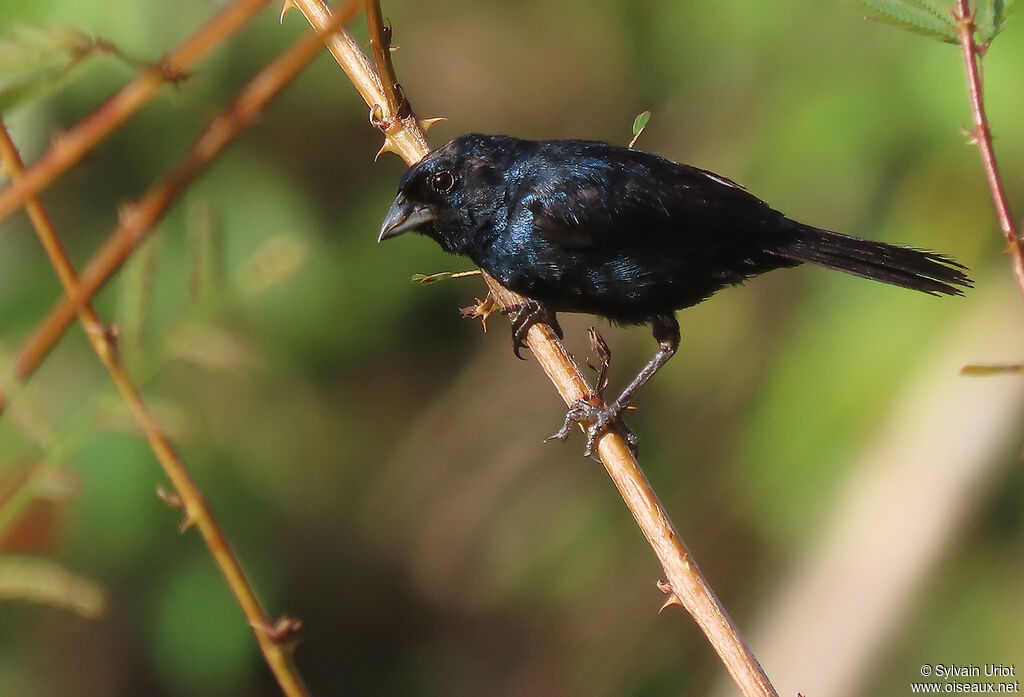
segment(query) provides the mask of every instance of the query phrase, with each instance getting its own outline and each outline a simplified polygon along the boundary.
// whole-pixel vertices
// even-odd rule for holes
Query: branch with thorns
[[[316,35],[300,40],[267,65],[239,92],[225,111],[212,119],[190,149],[166,175],[136,201],[122,208],[118,225],[87,264],[80,278],[83,299],[90,299],[112,278],[150,233],[191,182],[243,132],[318,53],[320,44]],[[37,326],[16,354],[12,378],[14,382],[25,381],[35,372],[75,318],[79,305],[69,296],[63,296]],[[350,20],[358,8],[360,0],[352,0],[331,21],[338,26]],[[0,413],[4,410],[5,398],[0,392]]]
[[[985,109],[983,87],[980,64],[988,45],[979,45],[975,38],[975,10],[969,7],[968,0],[957,0],[953,10],[965,67],[974,127],[969,133],[971,144],[978,147],[1000,228],[1007,246],[1014,275],[1020,290],[1024,295],[1024,247],[1011,212],[993,146],[990,126]]]
[[[0,221],[23,204],[32,196],[42,191],[58,177],[76,164],[101,141],[154,98],[165,84],[179,81],[188,68],[244,26],[270,0],[237,0],[222,10],[197,31],[155,65],[150,66],[70,130],[55,137],[47,151],[25,170],[24,176],[0,189]]]
[[[116,343],[117,327],[104,325],[90,303],[92,297],[121,266],[185,187],[241,132],[259,116],[268,103],[319,54],[322,38],[317,32],[301,38],[272,61],[239,93],[226,113],[213,119],[185,158],[135,206],[122,213],[120,224],[80,278],[36,193],[73,165],[150,99],[161,84],[180,72],[181,67],[223,41],[264,5],[266,0],[239,0],[220,13],[166,60],[158,78],[150,67],[54,145],[36,164],[26,170],[5,126],[0,121],[0,157],[12,180],[0,195],[0,211],[8,212],[23,203],[65,291],[65,297],[37,330],[17,361],[16,377],[23,379],[31,374],[77,315],[91,344],[151,446],[175,490],[159,487],[156,494],[169,506],[183,510],[182,532],[195,525],[247,618],[264,658],[287,697],[307,697],[307,690],[290,656],[301,621],[286,617],[271,622],[257,598],[208,503],[145,402],[121,362]],[[326,33],[334,31],[354,15],[359,3],[354,0],[321,29]]]
[[[691,614],[714,648],[744,697],[778,697],[775,690],[683,543],[634,456],[625,438],[619,432],[609,431],[598,443],[598,453],[606,469],[662,565],[668,580],[660,586],[670,594],[669,600],[679,604]],[[385,142],[381,152],[396,151],[410,166],[431,152],[424,131],[434,120],[418,121],[410,106],[407,113],[393,112],[384,85],[398,85],[391,60],[377,60],[376,70],[351,35],[343,30],[327,37],[327,46],[371,110],[371,114],[381,113],[389,118],[376,119],[375,124],[384,132]],[[598,399],[550,326],[537,323],[528,332],[527,345],[567,405],[584,398]],[[331,10],[322,0],[288,0],[289,5],[298,8],[313,27],[321,30],[330,22]],[[483,273],[489,289],[489,297],[501,308],[526,301]],[[371,19],[371,46],[385,47],[388,42]],[[368,14],[380,16],[379,1],[367,0]]]

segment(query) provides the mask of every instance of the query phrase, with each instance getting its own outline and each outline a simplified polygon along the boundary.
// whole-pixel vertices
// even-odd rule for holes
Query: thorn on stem
[[[102,347],[106,358],[114,362],[119,362],[118,347],[118,342],[121,336],[120,328],[114,323],[107,325],[101,323],[97,326],[88,326],[86,331],[93,336],[98,336],[102,343]],[[79,300],[75,298],[75,302],[81,302],[81,307],[87,307],[89,303],[88,299]]]
[[[664,603],[659,609],[659,614],[663,612],[666,609],[674,605],[682,606],[682,602],[675,593],[672,587],[668,582],[659,580],[657,586],[659,590],[668,595],[668,597]]]
[[[289,10],[295,7],[293,0],[285,0],[283,4],[282,9],[280,15],[280,23],[284,24],[283,23],[285,16]]]
[[[288,643],[297,639],[296,635],[302,628],[303,624],[300,619],[289,616],[280,616],[271,626],[264,623],[249,623],[253,628],[264,635],[276,644],[280,645]]]
[[[384,154],[389,152],[399,154],[397,147],[390,135],[385,135],[384,141],[381,147],[375,155],[374,159],[375,163]]]
[[[987,122],[970,129],[961,128],[961,132],[967,138],[967,145],[972,146],[977,146],[990,130]]]
[[[183,534],[195,525],[195,520],[189,512],[185,503],[181,496],[177,491],[169,490],[159,484],[156,488],[156,494],[165,504],[174,509],[183,511],[184,515],[178,527],[179,533]]]
[[[196,520],[186,511],[178,527],[179,533],[184,534],[196,524]]]
[[[103,336],[106,342],[112,347],[116,347],[121,337],[121,331],[119,327],[116,323],[112,323],[103,327]]]
[[[434,118],[418,119],[417,123],[420,129],[425,133],[434,125],[440,122],[446,121],[448,119],[445,117],[434,117]]]
[[[153,66],[160,72],[161,76],[164,81],[177,87],[186,80],[190,78],[192,73],[184,71],[179,67],[166,61],[162,61]]]
[[[156,494],[165,504],[174,509],[180,510],[184,510],[185,505],[180,495],[177,491],[169,490],[162,485],[158,485],[156,488]]]

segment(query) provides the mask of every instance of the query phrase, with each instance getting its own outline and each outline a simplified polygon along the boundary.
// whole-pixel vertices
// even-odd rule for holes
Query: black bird
[[[466,134],[444,145],[405,172],[380,232],[379,241],[414,230],[433,238],[448,253],[467,256],[504,286],[532,299],[511,309],[514,351],[518,357],[529,327],[538,322],[549,324],[561,338],[557,311],[597,314],[619,324],[651,324],[660,349],[616,400],[601,409],[583,401],[572,406],[557,437],[564,440],[573,421],[587,426],[587,455],[602,433],[615,423],[636,392],[676,351],[681,336],[674,311],[699,303],[720,289],[771,270],[808,263],[935,295],[962,295],[961,288],[972,286],[963,266],[940,254],[853,237],[792,221],[729,179],[695,167],[674,163],[653,153],[597,142],[573,140],[532,141],[503,136]]]

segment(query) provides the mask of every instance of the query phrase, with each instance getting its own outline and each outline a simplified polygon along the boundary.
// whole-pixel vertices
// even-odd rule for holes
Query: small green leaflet
[[[936,38],[949,43],[958,43],[957,25],[953,13],[954,3],[950,0],[858,0],[859,4],[866,8],[871,16],[878,20],[912,32]],[[1004,28],[1006,21],[1014,6],[1016,0],[978,0],[971,5],[976,11],[976,41],[981,45],[986,45]]]
[[[441,280],[450,279],[455,279],[479,275],[482,273],[479,269],[472,269],[472,270],[457,272],[440,272],[428,275],[419,273],[415,274],[411,277],[411,282],[420,285],[427,285]]]
[[[956,25],[952,12],[952,3],[943,3],[936,0],[859,0],[860,4],[867,8],[871,16],[878,20],[912,32],[934,37],[950,43],[958,43]]]
[[[637,115],[633,123],[632,129],[633,137],[629,144],[629,148],[633,147],[642,133],[651,117],[651,113],[649,110],[645,110]]]
[[[92,37],[72,27],[62,26],[43,27],[27,25],[16,26],[7,34],[0,37],[0,114],[32,98],[61,88],[72,74],[75,68],[92,57],[103,54],[110,55],[134,67],[144,67],[144,63],[124,55],[111,43],[102,39]]]
[[[63,27],[44,28],[28,26],[18,26],[9,34],[0,38],[0,112],[5,112],[11,107],[33,97],[58,87],[74,67],[93,51],[94,42],[92,38],[74,29]]]
[[[977,3],[976,30],[976,41],[983,46],[989,44],[996,35],[1005,28],[1006,23],[1016,4],[1016,0],[985,0]]]

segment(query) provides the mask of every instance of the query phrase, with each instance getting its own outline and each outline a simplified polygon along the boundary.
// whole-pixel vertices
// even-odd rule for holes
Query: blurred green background
[[[962,364],[1024,359],[1024,313],[1005,258],[976,152],[960,132],[971,122],[958,49],[868,21],[855,3],[789,0],[433,2],[383,2],[395,32],[397,73],[418,115],[448,117],[430,133],[435,146],[467,130],[628,142],[636,113],[654,112],[638,146],[730,176],[792,217],[852,234],[940,250],[970,266],[978,287],[964,299],[936,299],[810,268],[770,274],[681,313],[683,348],[641,395],[629,421],[642,440],[642,464],[695,556],[783,695],[907,694],[923,663],[1024,663],[1024,477],[1020,461],[1024,389],[1018,377],[962,378]],[[659,567],[600,466],[580,456],[583,442],[540,444],[561,423],[564,407],[534,362],[513,360],[505,320],[492,317],[487,335],[455,311],[484,292],[477,278],[414,287],[410,275],[468,268],[421,237],[377,245],[374,238],[404,165],[393,155],[372,163],[380,140],[352,86],[325,53],[183,197],[125,272],[98,297],[99,312],[122,327],[124,358],[210,500],[269,612],[303,618],[297,662],[314,695],[575,695],[591,697],[731,694],[723,669],[691,620],[676,608],[660,615]],[[0,538],[0,696],[278,695],[239,610],[195,532],[177,534],[178,515],[153,495],[165,479],[76,325],[0,420],[0,501],[43,467],[39,497]],[[46,191],[45,203],[80,266],[116,224],[118,206],[141,195],[256,70],[307,28],[300,15],[268,10]],[[130,55],[156,59],[223,5],[212,1],[1,0],[0,35],[26,24],[65,25],[109,39]],[[59,295],[59,287],[22,213],[0,226],[0,356],[5,363]],[[28,161],[134,74],[122,61],[102,56],[81,65],[60,90],[12,108],[4,117]],[[1010,200],[1024,210],[1024,31],[1017,20],[996,40],[984,63],[990,113]],[[598,325],[613,350],[613,390],[655,350],[648,331]],[[567,345],[582,359],[591,317],[565,317]]]

